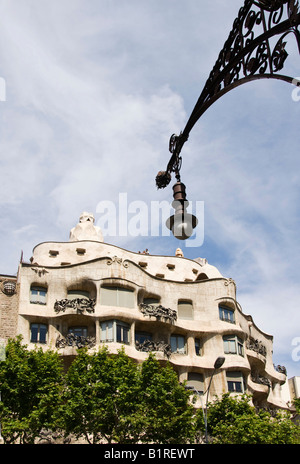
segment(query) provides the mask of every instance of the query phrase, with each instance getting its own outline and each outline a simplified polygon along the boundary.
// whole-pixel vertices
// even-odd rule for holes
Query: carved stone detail
[[[127,261],[122,258],[116,257],[118,256],[114,256],[107,261],[107,265],[113,265],[111,264],[116,263],[120,265],[123,265],[124,268],[128,268],[129,265]]]

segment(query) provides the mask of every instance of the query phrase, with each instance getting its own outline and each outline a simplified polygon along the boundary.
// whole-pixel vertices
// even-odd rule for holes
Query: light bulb
[[[193,227],[192,223],[191,218],[187,218],[183,216],[182,218],[180,217],[175,219],[174,224],[172,228],[172,232],[174,236],[175,237],[180,240],[185,240],[190,237],[193,233]]]

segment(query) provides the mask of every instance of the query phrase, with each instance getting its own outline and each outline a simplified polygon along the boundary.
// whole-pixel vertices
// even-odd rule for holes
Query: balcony
[[[72,312],[75,311],[77,315],[78,314],[82,314],[85,312],[90,313],[94,313],[95,311],[95,305],[96,301],[95,298],[91,299],[92,298],[80,298],[70,299],[66,298],[68,299],[56,300],[56,301],[54,305],[54,309],[56,313],[60,313],[62,312],[64,313],[69,308]]]
[[[142,303],[139,305],[141,313],[145,316],[154,317],[159,320],[163,320],[170,323],[174,323],[177,319],[177,313],[176,311],[169,308],[166,308],[161,305],[151,304]]]

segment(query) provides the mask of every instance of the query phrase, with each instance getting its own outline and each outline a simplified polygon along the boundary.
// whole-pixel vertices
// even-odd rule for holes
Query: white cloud
[[[22,248],[28,257],[34,244],[46,240],[67,240],[69,230],[77,221],[82,210],[95,211],[100,200],[118,200],[119,192],[127,192],[129,201],[172,200],[172,187],[157,192],[154,180],[158,171],[165,168],[169,159],[168,140],[171,134],[182,130],[226,38],[241,4],[241,0],[222,1],[208,2],[169,0],[158,1],[70,0],[59,1],[27,0],[21,3],[16,0],[1,0],[0,5],[2,24],[0,30],[0,73],[6,81],[7,100],[0,103],[1,209],[2,223],[1,240],[3,272],[14,272]],[[275,342],[281,347],[293,336],[297,320],[298,289],[299,167],[298,155],[300,138],[298,127],[300,104],[292,101],[292,88],[281,82],[264,81],[248,84],[231,92],[211,107],[195,127],[183,151],[182,181],[186,183],[188,200],[205,200],[205,243],[200,249],[184,248],[185,255],[192,258],[203,256],[219,267],[222,273],[236,280],[246,314],[253,311],[266,332],[276,332]],[[138,239],[112,237],[109,241],[134,250],[149,248],[152,253],[173,254],[177,246],[176,239]],[[287,70],[292,75],[300,75],[298,52],[292,44]],[[281,305],[282,300],[288,301],[288,324],[283,323]]]

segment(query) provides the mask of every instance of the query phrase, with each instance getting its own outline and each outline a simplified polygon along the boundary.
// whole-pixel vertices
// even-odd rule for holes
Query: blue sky
[[[174,0],[31,0],[0,0],[0,75],[6,81],[6,101],[0,102],[1,204],[1,273],[15,274],[22,251],[28,261],[36,244],[45,241],[67,241],[70,229],[76,224],[82,211],[92,211],[98,222],[97,207],[102,200],[118,203],[120,193],[125,192],[130,202],[172,201],[172,183],[164,190],[156,190],[155,175],[165,168],[169,159],[168,144],[171,135],[183,129],[232,26],[242,1]],[[287,366],[289,377],[300,374],[300,361],[292,360],[293,340],[300,336],[299,311],[299,190],[300,102],[292,100],[292,85],[278,81],[265,80],[246,84],[224,96],[210,108],[196,124],[182,152],[183,162],[181,173],[190,203],[205,202],[203,246],[190,247],[172,237],[130,236],[104,238],[108,242],[135,251],[147,249],[153,254],[173,255],[179,245],[187,258],[204,257],[225,276],[233,278],[237,285],[237,297],[245,314],[251,314],[260,329],[274,336],[274,363]],[[289,36],[285,75],[300,77],[300,59],[294,38]]]

